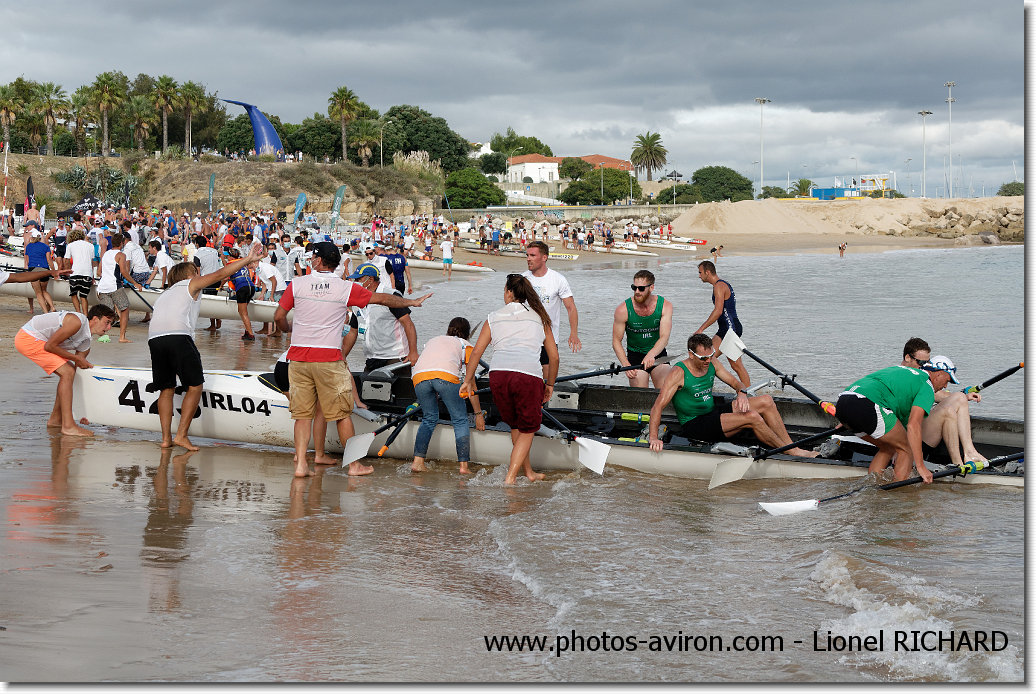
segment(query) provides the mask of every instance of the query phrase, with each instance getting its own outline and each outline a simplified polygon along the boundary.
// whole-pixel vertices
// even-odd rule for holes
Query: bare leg
[[[185,448],[190,451],[196,451],[200,449],[190,441],[187,435],[188,431],[198,407],[200,400],[203,386],[200,385],[196,386],[190,386],[184,396],[181,407],[181,414],[176,436],[172,440],[173,444]]]
[[[734,360],[727,360],[736,375],[746,388],[750,385],[750,378],[741,358]],[[713,336],[712,340],[714,349],[717,350],[717,359],[719,355],[718,351],[723,340],[718,334]]]
[[[294,425],[295,459],[294,457],[295,466],[294,477],[307,477],[313,474],[310,470],[306,458],[306,454],[312,426],[312,420],[308,419],[296,419]]]
[[[332,465],[338,462],[326,454],[325,450],[327,426],[327,422],[323,414],[322,409],[318,406],[313,422],[314,464]]]
[[[252,335],[252,328],[248,313],[248,303],[240,304],[239,302],[238,307],[238,312],[244,325],[245,334]]]
[[[123,309],[119,311],[120,329],[119,343],[128,343],[132,342],[126,338],[126,333],[128,325],[128,309]]]
[[[61,417],[61,433],[65,435],[84,436],[94,436],[94,432],[79,426],[75,421],[72,410],[73,389],[75,370],[70,364],[66,363],[55,372],[60,378],[57,388],[57,396]]]
[[[173,401],[174,389],[170,388],[161,390],[157,403],[158,414],[160,418],[161,434],[161,447],[167,449],[173,447],[171,428],[171,422],[173,410]]]

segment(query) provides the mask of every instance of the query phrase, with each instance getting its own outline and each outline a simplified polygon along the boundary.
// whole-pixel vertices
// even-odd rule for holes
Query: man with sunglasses
[[[632,286],[633,296],[618,306],[614,312],[612,342],[613,351],[622,366],[641,364],[643,369],[625,371],[632,387],[648,387],[649,383],[659,388],[672,367],[666,364],[654,364],[657,358],[667,356],[666,348],[672,327],[673,304],[663,297],[653,293],[655,278],[651,271],[641,270],[634,274]],[[623,335],[626,339],[626,351],[622,346]]]
[[[986,461],[985,457],[976,450],[971,434],[971,418],[968,401],[981,402],[981,395],[977,393],[951,392],[943,389],[935,392],[935,404],[922,423],[922,448],[925,455],[929,454],[940,442],[944,442],[952,464],[958,465],[965,461]],[[931,359],[931,349],[927,342],[921,338],[913,337],[904,345],[902,366],[910,368],[925,369],[927,364],[944,358]],[[958,383],[953,368],[951,382]],[[960,453],[963,448],[963,459]]]
[[[659,424],[664,407],[672,402],[681,426],[679,434],[693,441],[717,442],[726,440],[744,429],[750,429],[764,445],[774,448],[790,444],[791,440],[774,402],[769,395],[749,397],[742,382],[713,359],[718,353],[710,337],[699,332],[688,339],[688,359],[679,362],[667,375],[650,413],[649,439],[651,451],[661,452],[663,443],[659,436]],[[712,390],[717,377],[738,392],[734,400],[721,403],[714,402]],[[798,448],[789,448],[787,453],[804,457],[816,457],[818,453]]]

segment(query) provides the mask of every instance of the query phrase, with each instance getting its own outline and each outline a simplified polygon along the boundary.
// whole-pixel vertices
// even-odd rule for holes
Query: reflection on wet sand
[[[197,483],[198,475],[194,469],[188,472],[187,463],[195,452],[186,452],[174,457],[172,449],[160,449],[160,460],[158,468],[146,470],[152,482],[152,493],[148,503],[148,514],[143,533],[143,545],[141,551],[141,563],[149,588],[148,611],[169,612],[181,607],[179,589],[179,563],[188,558],[190,554],[186,549],[194,502],[192,498],[192,486]],[[169,494],[169,479],[171,467],[173,480],[173,498]]]

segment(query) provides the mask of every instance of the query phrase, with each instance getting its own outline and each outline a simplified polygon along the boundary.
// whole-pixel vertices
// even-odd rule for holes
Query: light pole
[[[911,178],[910,162],[912,161],[912,158],[908,158],[904,161],[907,168],[908,180],[908,185],[910,188],[911,196],[913,192]]]
[[[952,139],[951,135],[952,121],[952,104],[955,100],[952,96],[952,87],[957,85],[954,81],[949,81],[944,84],[948,89],[948,97],[946,100],[948,104],[948,150],[950,166],[948,188],[948,197],[953,198],[952,171]]]
[[[383,168],[383,139],[384,129],[387,124],[391,124],[393,122],[390,120],[381,123],[381,126],[379,142],[380,168]]]
[[[926,128],[925,128],[927,116],[932,115],[932,112],[927,110],[922,110],[917,113],[922,117],[922,147],[923,153],[922,162],[922,182],[921,197],[926,199]]]
[[[771,102],[771,99],[763,97],[756,97],[754,100],[759,104],[760,108],[760,155],[759,166],[760,173],[759,177],[760,183],[760,196],[762,193],[762,187],[764,184],[764,169],[763,154],[764,150],[763,145],[763,104]]]
[[[849,158],[854,161],[854,187],[858,188],[859,184],[858,171],[858,162],[857,157],[853,156]]]
[[[523,148],[520,146],[511,150],[509,155],[507,159],[508,174],[510,174],[509,170],[511,165],[510,162],[513,157],[514,153],[515,153]]]
[[[601,192],[601,205],[604,206],[604,185],[603,178],[604,162],[600,162],[600,170]]]
[[[762,183],[760,179],[759,195],[759,199],[762,199],[763,192],[762,187]],[[753,161],[752,163],[753,167],[754,165],[759,163],[759,161]]]

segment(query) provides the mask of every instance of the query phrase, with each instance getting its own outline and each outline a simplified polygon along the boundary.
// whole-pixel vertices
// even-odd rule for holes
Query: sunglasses
[[[911,358],[912,359],[920,365],[926,364],[925,363],[929,360],[927,359],[920,359],[919,357],[912,355]]]
[[[646,285],[642,286],[631,284],[630,287],[634,292],[641,291],[646,291],[653,285]]]
[[[692,352],[693,356],[704,362],[707,361],[715,355],[716,351],[714,348],[713,351],[706,355],[699,355]]]

